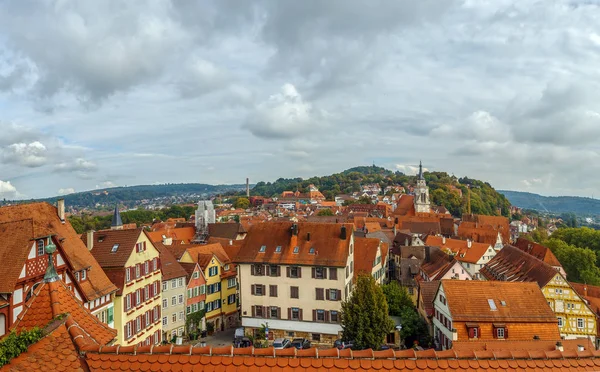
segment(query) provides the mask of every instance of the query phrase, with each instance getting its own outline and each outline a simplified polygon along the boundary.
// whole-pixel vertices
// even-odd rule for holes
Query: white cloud
[[[35,141],[30,143],[15,143],[8,146],[3,150],[2,157],[3,162],[8,163],[12,163],[31,168],[35,167],[39,167],[43,165],[47,162],[47,147],[40,142]]]
[[[311,103],[305,101],[292,84],[286,83],[281,88],[281,92],[275,95],[271,95],[267,101],[260,103],[250,115],[244,127],[257,137],[271,139],[293,138],[309,134],[314,130],[322,130],[326,124],[325,119],[325,113],[314,108]]]
[[[84,171],[82,172],[89,171],[94,171],[98,168],[96,164],[83,158],[77,158],[72,161],[56,164],[54,168],[56,172],[63,172]]]
[[[18,192],[16,188],[12,185],[10,181],[4,181],[0,180],[0,197],[5,198],[13,198],[17,196],[18,196]]]
[[[58,195],[65,195],[75,193],[75,189],[73,188],[60,188],[58,191]]]

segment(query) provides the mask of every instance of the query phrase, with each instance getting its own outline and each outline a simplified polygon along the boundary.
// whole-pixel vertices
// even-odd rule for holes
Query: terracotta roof
[[[414,196],[410,195],[402,194],[398,201],[395,209],[392,213],[399,216],[410,215],[415,216],[414,200]]]
[[[102,267],[124,267],[132,252],[140,236],[144,232],[141,227],[136,229],[122,230],[103,230],[95,232],[93,237],[94,241],[92,250],[90,251]],[[87,234],[82,234],[80,239],[87,245]],[[117,244],[119,245],[117,251],[112,253],[112,247]]]
[[[540,351],[551,352],[556,350],[556,342],[561,341],[565,352],[576,352],[581,345],[587,350],[594,350],[595,346],[589,338],[584,338],[580,339],[574,339],[568,340],[564,339],[550,340],[512,340],[508,342],[504,340],[472,341],[474,340],[462,341],[454,341],[451,348],[456,351],[481,351],[485,350],[501,352],[510,351]]]
[[[87,309],[83,305],[80,301],[75,298],[73,294],[62,281],[58,281],[47,283],[43,283],[35,290],[34,294],[26,304],[24,309],[19,315],[13,327],[18,330],[23,329],[30,329],[36,327],[43,328],[53,319],[62,314],[69,314],[77,324],[92,341],[99,345],[104,345],[109,343],[115,338],[117,331],[108,327],[107,325],[103,323]]]
[[[2,223],[0,225],[0,242],[3,242],[0,246],[0,262],[3,262],[0,266],[0,276],[3,278],[0,281],[0,293],[13,293],[21,271],[27,259],[28,254],[31,249],[32,244],[31,240],[34,238],[33,231],[33,220],[29,219],[25,220]]]
[[[177,260],[169,250],[161,243],[153,243],[159,252],[160,256],[162,279],[164,281],[187,276],[186,270],[181,266]]]
[[[214,244],[198,245],[186,245],[186,252],[188,252],[192,258],[198,257],[198,262],[203,269],[205,269],[210,261],[213,255],[217,257],[218,259],[223,265],[232,262],[223,247],[219,242]]]
[[[422,300],[424,309],[429,317],[434,314],[434,308],[433,303],[441,281],[435,280],[427,282],[424,281],[419,283],[420,296]]]
[[[355,279],[359,274],[365,274],[371,275],[378,248],[380,245],[380,240],[373,238],[362,238],[354,237],[354,258],[355,266],[354,275]]]
[[[453,321],[475,322],[479,321],[492,322],[550,323],[557,324],[556,316],[548,305],[545,297],[536,283],[482,281],[442,280],[441,285],[444,290]],[[489,300],[493,300],[497,310],[491,308]],[[560,339],[557,325],[555,339]]]
[[[88,280],[78,283],[80,289],[87,300],[91,301],[118,290],[105,274],[98,263],[90,253],[68,221],[62,223],[59,218],[57,208],[45,202],[38,203],[22,204],[0,208],[0,224],[26,220],[30,220],[30,228],[24,224],[18,223],[25,230],[16,232],[10,237],[11,245],[24,240],[24,231],[31,232],[31,237],[36,238],[55,234],[60,242],[60,246],[73,270],[78,271],[88,267]],[[14,291],[14,285],[8,289],[9,281],[4,279],[15,280],[13,271],[18,269],[17,278],[28,254],[23,255],[21,251],[22,247],[17,250],[18,254],[10,252],[5,258],[7,244],[4,239],[3,244],[0,248],[0,256],[3,263],[0,267],[0,277],[4,278],[0,282],[1,292],[5,293]],[[11,232],[4,232],[5,236]],[[30,248],[27,247],[27,254]]]
[[[494,353],[487,351],[436,351],[432,350],[416,351],[412,349],[396,351],[392,350],[379,351],[365,350],[358,351],[330,349],[318,350],[314,348],[302,350],[291,348],[282,350],[226,347],[198,347],[166,345],[162,346],[130,347],[126,348],[108,347],[86,352],[86,361],[91,371],[106,371],[135,370],[144,371],[173,370],[188,371],[197,370],[234,372],[239,371],[305,371],[309,372],[321,370],[336,371],[385,371],[389,370],[442,371],[470,370],[493,371],[521,370],[526,371],[556,371],[595,370],[600,369],[600,352],[595,350],[575,351],[511,351]]]
[[[240,250],[234,261],[238,263],[263,263],[309,265],[345,267],[349,251],[349,246],[353,230],[353,224],[313,223],[270,222],[251,226]],[[346,239],[341,239],[341,232],[343,226],[346,230]],[[292,228],[296,224],[298,231],[297,235],[292,234]],[[293,253],[295,246],[299,247],[298,253]],[[281,253],[276,252],[277,246],[281,246]],[[259,252],[262,246],[265,246],[265,252]],[[314,247],[314,254],[309,250]],[[310,240],[307,239],[310,233]]]
[[[210,236],[236,240],[238,234],[242,234],[247,233],[245,229],[240,223],[230,222],[227,223],[212,223],[208,224],[209,237]]]
[[[163,235],[167,238],[171,238],[174,244],[189,244],[193,239],[195,237],[196,231],[194,227],[183,227],[181,228],[169,228],[161,230],[156,230],[151,232],[147,232],[148,236],[152,242],[163,242]]]
[[[574,290],[581,296],[591,297],[596,298],[600,298],[600,286],[597,286],[579,283],[572,282],[568,282]]]
[[[511,245],[506,245],[496,254],[497,255],[482,268],[479,273],[489,280],[500,280],[514,282],[514,281],[527,282],[537,282],[540,288],[545,286],[558,272],[555,268],[528,254]]]
[[[508,218],[501,216],[478,215],[474,215],[476,222],[481,226],[490,226],[497,230],[501,233],[504,242],[508,242],[510,237],[510,233],[509,222]]]
[[[443,249],[449,249],[455,256],[458,261],[473,263],[477,263],[491,246],[489,244],[474,242],[468,242],[464,240],[452,239],[445,239],[438,236],[428,235],[425,241],[426,245],[439,247]]]
[[[441,274],[449,269],[456,261],[453,257],[438,249],[430,249],[429,261],[423,262],[420,269],[426,273],[430,280],[434,280],[442,275]],[[428,247],[424,247],[425,250]]]
[[[523,238],[518,238],[514,246],[519,249],[531,255],[552,266],[557,267],[563,267],[550,249],[540,244],[533,242]]]
[[[474,222],[468,222],[462,221],[458,227],[457,231],[457,235],[462,238],[467,238],[482,243],[486,243],[491,245],[495,245],[496,243],[499,231],[491,226],[478,226],[478,224]],[[504,242],[508,242],[508,240],[503,240]]]

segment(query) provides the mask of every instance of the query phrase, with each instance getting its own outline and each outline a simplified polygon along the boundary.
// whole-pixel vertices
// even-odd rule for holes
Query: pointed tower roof
[[[112,219],[111,226],[112,228],[121,227],[122,227],[123,224],[122,221],[118,208],[118,203],[115,207]]]
[[[419,180],[423,180],[424,179],[423,176],[422,167],[422,163],[420,160],[419,169],[419,173],[418,178]]]

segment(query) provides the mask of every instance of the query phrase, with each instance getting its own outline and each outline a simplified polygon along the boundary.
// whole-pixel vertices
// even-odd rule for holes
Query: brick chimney
[[[64,224],[65,222],[65,202],[63,198],[57,200],[57,204],[58,216],[62,223]]]
[[[347,238],[347,231],[346,226],[342,225],[341,227],[340,238],[342,240],[346,240]]]
[[[563,342],[558,341],[556,344],[556,350],[559,351],[563,352],[564,350],[562,343]]]
[[[87,238],[86,240],[88,249],[90,252],[93,248],[94,242],[94,230],[89,230],[87,233]]]
[[[470,248],[472,247],[472,241],[469,239],[467,239],[467,247]]]

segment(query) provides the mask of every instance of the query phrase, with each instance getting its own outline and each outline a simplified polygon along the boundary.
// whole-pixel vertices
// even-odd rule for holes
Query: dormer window
[[[293,252],[294,254],[298,254],[299,252],[299,246],[295,246]]]
[[[85,269],[81,271],[81,281],[82,281],[86,280],[87,276],[86,271]]]
[[[312,246],[309,250],[309,254],[315,254],[315,248],[313,247]]]
[[[277,253],[281,253],[282,246],[281,248],[281,246],[277,246],[275,252]]]
[[[111,254],[112,253],[118,252],[117,251],[119,247],[119,244],[117,243],[118,244],[114,244],[111,250]]]
[[[261,251],[261,253],[266,251],[266,245],[262,245],[259,250],[260,253]]]
[[[37,241],[37,257],[42,256],[45,254],[44,249],[45,247],[44,240],[41,239]]]

